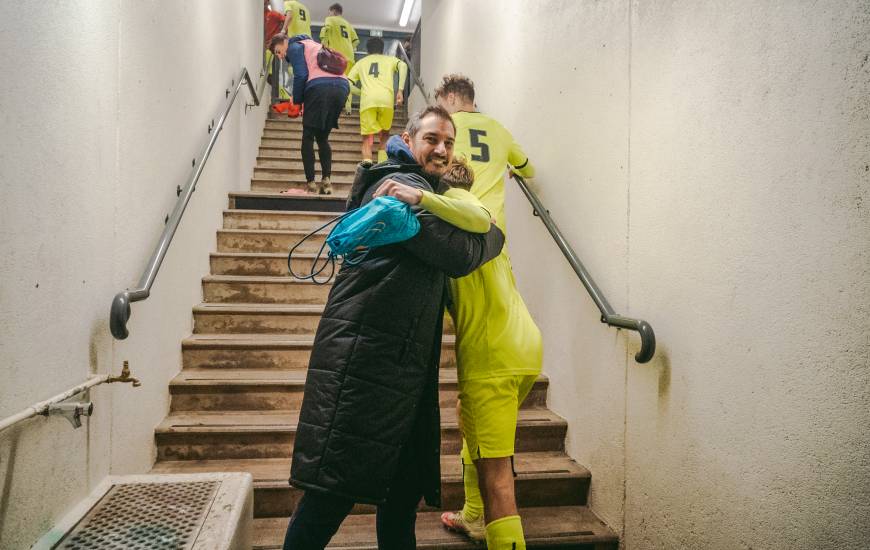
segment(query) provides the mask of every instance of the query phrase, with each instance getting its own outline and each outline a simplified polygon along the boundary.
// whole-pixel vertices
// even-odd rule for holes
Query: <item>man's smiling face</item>
[[[453,124],[448,120],[433,114],[429,114],[420,121],[420,128],[414,136],[407,133],[403,134],[403,139],[411,150],[416,160],[426,173],[435,176],[440,176],[444,174],[452,160],[455,138],[455,130]]]

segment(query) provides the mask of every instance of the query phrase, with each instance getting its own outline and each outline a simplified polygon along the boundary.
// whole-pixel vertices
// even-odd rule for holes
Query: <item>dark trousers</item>
[[[306,181],[309,182],[315,181],[315,173],[314,142],[317,141],[321,170],[321,178],[327,178],[331,177],[332,152],[328,139],[332,128],[320,129],[309,126],[303,126],[301,152]]]
[[[416,463],[411,453],[403,453],[397,474],[391,486],[391,490],[386,502],[377,507],[376,530],[379,550],[410,550],[416,547],[415,527],[417,506],[422,496],[419,486]],[[292,516],[285,538],[283,550],[321,550],[326,546],[354,505],[352,501],[319,492],[306,491]]]

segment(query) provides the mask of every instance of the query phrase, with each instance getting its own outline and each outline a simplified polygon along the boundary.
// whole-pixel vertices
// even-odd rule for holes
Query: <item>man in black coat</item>
[[[446,297],[446,277],[462,277],[499,254],[504,243],[503,233],[493,224],[487,234],[472,234],[461,230],[422,210],[417,213],[421,231],[409,241],[373,249],[360,264],[343,267],[336,278],[315,336],[295,442],[290,483],[305,490],[287,529],[284,549],[306,550],[324,548],[355,503],[377,504],[377,530],[379,549],[414,549],[416,509],[422,496],[429,505],[440,506],[440,421],[438,381],[443,316]],[[425,190],[435,190],[452,159],[455,128],[448,112],[439,107],[429,107],[412,117],[398,149],[386,162],[358,171],[348,206],[354,208],[370,201],[379,187],[394,181]]]

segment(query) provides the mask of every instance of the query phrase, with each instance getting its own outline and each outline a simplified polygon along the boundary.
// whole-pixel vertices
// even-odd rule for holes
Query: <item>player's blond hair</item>
[[[454,157],[446,172],[441,178],[441,182],[451,187],[455,187],[469,191],[474,183],[474,172],[472,168],[464,157]]]
[[[475,97],[474,85],[471,79],[461,74],[448,74],[443,77],[440,85],[436,88],[434,93],[436,98],[442,97],[452,93],[469,101],[473,102]]]

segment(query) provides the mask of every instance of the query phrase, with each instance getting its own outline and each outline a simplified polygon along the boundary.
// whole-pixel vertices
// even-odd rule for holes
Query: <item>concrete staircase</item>
[[[341,212],[360,156],[359,116],[341,117],[342,128],[332,133],[334,196],[281,196],[278,191],[305,186],[299,151],[300,121],[269,115],[249,193],[230,193],[228,209],[224,211],[224,228],[217,232],[217,252],[211,255],[211,273],[202,279],[204,302],[193,309],[194,333],[182,342],[183,370],[170,383],[171,411],[155,432],[158,455],[153,473],[250,472],[255,480],[255,549],[280,548],[288,521],[302,493],[287,484],[308,359],[316,329],[330,286],[294,280],[287,275],[287,250],[304,235]],[[615,534],[586,507],[591,474],[563,452],[567,422],[546,408],[547,379],[542,375],[520,412],[516,449],[517,494],[529,547],[616,549],[619,543]],[[452,325],[447,319],[442,354],[439,394],[442,407],[442,492],[444,509],[461,508],[463,497],[461,464],[458,457],[461,441],[455,414],[457,383]],[[345,523],[329,547],[353,549],[376,548],[373,507],[359,505]],[[476,548],[467,540],[440,527],[438,511],[422,508],[418,521],[418,548]],[[297,260],[303,273],[326,234],[309,242]],[[405,118],[397,120],[393,132],[400,132]]]

